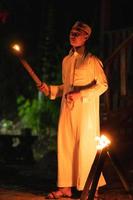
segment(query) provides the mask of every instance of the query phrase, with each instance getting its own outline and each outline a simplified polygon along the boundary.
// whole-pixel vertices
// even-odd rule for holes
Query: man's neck
[[[74,47],[74,52],[75,50],[78,54],[83,55],[85,50],[85,46],[82,46],[78,47]]]

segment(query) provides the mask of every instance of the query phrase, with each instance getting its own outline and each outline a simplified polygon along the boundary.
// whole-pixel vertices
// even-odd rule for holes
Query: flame
[[[18,44],[14,44],[12,47],[15,51],[20,52],[21,52],[21,49],[19,45]]]
[[[111,141],[104,135],[99,136],[101,137],[97,136],[96,139],[96,140],[98,143],[96,147],[98,150],[102,149],[110,145]]]

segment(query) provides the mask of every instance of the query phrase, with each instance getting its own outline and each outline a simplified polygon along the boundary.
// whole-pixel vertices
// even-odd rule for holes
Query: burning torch
[[[46,86],[48,85],[43,82],[42,84],[42,82],[32,68],[29,64],[24,58],[23,56],[22,49],[20,46],[21,45],[15,44],[11,46],[13,47],[12,48],[15,54],[19,59],[22,65],[27,71],[31,77],[35,82],[38,87],[42,87],[41,86],[45,87],[45,93],[46,96],[50,95],[49,94],[49,89],[47,89],[46,88],[49,88]]]
[[[81,200],[86,200],[86,199],[90,200],[94,200],[96,198],[94,198],[96,190],[100,175],[102,171],[103,167],[106,157],[108,157],[120,180],[126,192],[129,196],[129,199],[132,199],[132,195],[130,193],[131,190],[128,182],[126,179],[126,178],[123,173],[123,171],[120,165],[115,156],[112,152],[109,147],[111,143],[111,141],[104,135],[99,136],[101,137],[96,137],[97,143],[97,152],[95,158],[88,176],[82,193],[80,199]]]

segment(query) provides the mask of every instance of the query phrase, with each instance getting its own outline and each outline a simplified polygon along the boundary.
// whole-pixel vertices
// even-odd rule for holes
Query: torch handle
[[[20,58],[19,57],[20,61],[24,67],[28,72],[29,74],[35,82],[36,82],[37,86],[41,86],[42,84],[42,82],[36,74],[31,67],[27,62],[25,59]]]

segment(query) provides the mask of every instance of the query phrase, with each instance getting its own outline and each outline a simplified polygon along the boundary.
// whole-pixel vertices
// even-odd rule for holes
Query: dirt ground
[[[51,158],[50,161],[46,160],[40,163],[34,163],[26,165],[27,164],[21,163],[0,163],[0,200],[42,200],[46,199],[47,194],[50,192],[55,190],[56,182],[56,166],[54,160],[52,159],[53,162],[51,164]],[[93,200],[133,200],[133,196],[126,193],[126,192],[122,184],[121,184],[117,174],[113,172],[113,170],[109,167],[107,162],[106,167],[107,179],[109,183],[108,185],[104,187],[99,189],[99,195]],[[128,171],[128,177],[131,193],[133,192],[133,175],[132,166],[131,164],[129,169],[125,169]],[[76,199],[80,199],[81,193],[74,193],[74,196],[71,198],[59,198],[62,199],[69,199],[67,200]],[[124,168],[126,166],[125,162],[124,164]]]
[[[18,189],[17,190],[13,189],[0,189],[0,200],[44,200],[45,198],[45,194],[39,194],[39,193],[37,194],[30,192],[23,191],[23,192]],[[113,191],[108,193],[107,193],[103,195],[100,195],[96,198],[93,200],[129,200],[133,199],[133,198],[128,196],[128,195],[117,192]],[[78,198],[59,198],[61,199],[65,199],[63,200],[68,199],[66,200],[78,199],[76,200],[80,199],[80,197]]]

